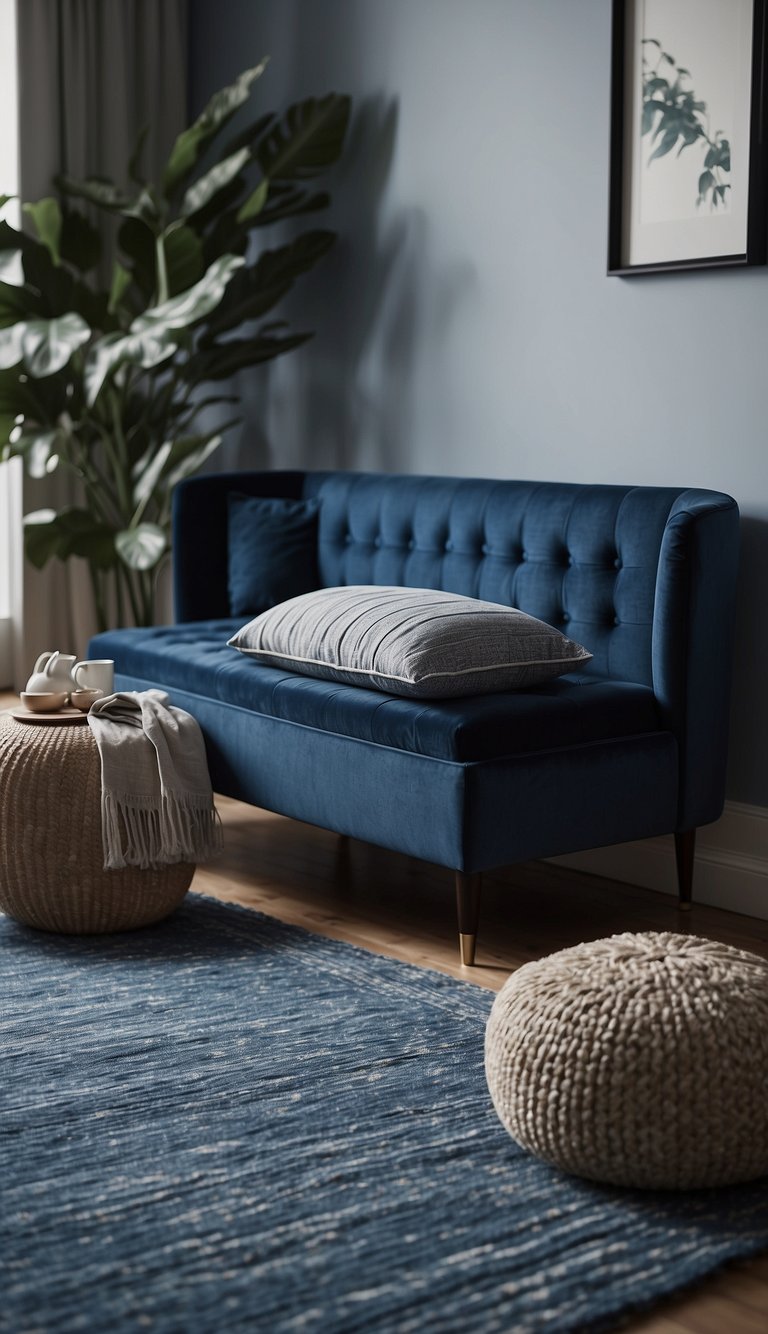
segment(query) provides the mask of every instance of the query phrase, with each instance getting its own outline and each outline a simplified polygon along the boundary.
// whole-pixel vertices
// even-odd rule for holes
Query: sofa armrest
[[[652,644],[653,686],[665,723],[677,738],[680,757],[679,830],[693,828],[719,818],[724,800],[728,734],[729,703],[739,540],[739,510],[732,497],[691,490],[682,493],[671,509],[661,547],[656,588]]]
[[[255,496],[295,499],[302,497],[305,473],[301,471],[244,471],[196,476],[178,484],[173,493],[172,530],[173,540],[173,586],[175,619],[180,622],[229,617],[227,551],[228,494],[233,491]]]

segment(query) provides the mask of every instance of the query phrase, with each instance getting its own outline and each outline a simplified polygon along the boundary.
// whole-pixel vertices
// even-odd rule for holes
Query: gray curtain
[[[60,170],[77,177],[102,174],[121,180],[139,130],[147,123],[150,127],[141,163],[150,179],[161,167],[173,141],[187,121],[187,0],[17,0],[21,196],[30,201],[52,193],[51,179]],[[23,628],[16,654],[16,686],[23,684],[39,651],[53,647],[83,655],[93,627],[87,571],[79,560],[63,565],[54,561],[41,573],[25,567]],[[25,510],[73,502],[65,479],[55,474],[44,483],[25,480]]]

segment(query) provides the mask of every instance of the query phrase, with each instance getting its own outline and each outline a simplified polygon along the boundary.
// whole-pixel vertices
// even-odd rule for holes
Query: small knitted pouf
[[[750,953],[702,938],[665,933],[626,933],[570,948],[526,965],[511,976],[495,1000],[486,1030],[486,1074],[494,1106],[505,1128],[523,1147],[563,1170],[602,1182],[638,1187],[682,1189],[748,1181],[768,1173],[768,961]]]
[[[89,725],[50,725],[21,722],[0,715],[0,910],[28,926],[64,933],[100,933],[133,929],[161,920],[180,904],[191,882],[194,867],[186,862],[145,870],[135,868],[104,870],[101,831],[101,777],[98,751]]]

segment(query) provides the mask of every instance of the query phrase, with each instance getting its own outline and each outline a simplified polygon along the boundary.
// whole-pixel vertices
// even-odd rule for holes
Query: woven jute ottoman
[[[26,925],[55,932],[87,934],[131,930],[166,917],[182,902],[195,868],[186,862],[152,869],[104,870],[101,831],[101,780],[98,750],[88,725],[54,725],[16,721],[8,714],[0,716],[0,910]]]
[[[753,954],[702,938],[666,933],[620,934],[567,949],[522,967],[509,979],[495,1000],[486,1029],[486,1072],[493,1103],[504,1126],[523,1147],[565,1171],[603,1182],[644,1188],[683,1189],[743,1182],[768,1174],[768,962]]]

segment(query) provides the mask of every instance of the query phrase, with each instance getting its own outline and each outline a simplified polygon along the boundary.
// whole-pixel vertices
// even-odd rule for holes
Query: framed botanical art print
[[[612,101],[608,273],[619,275],[766,263],[766,254],[766,0],[613,0]]]

